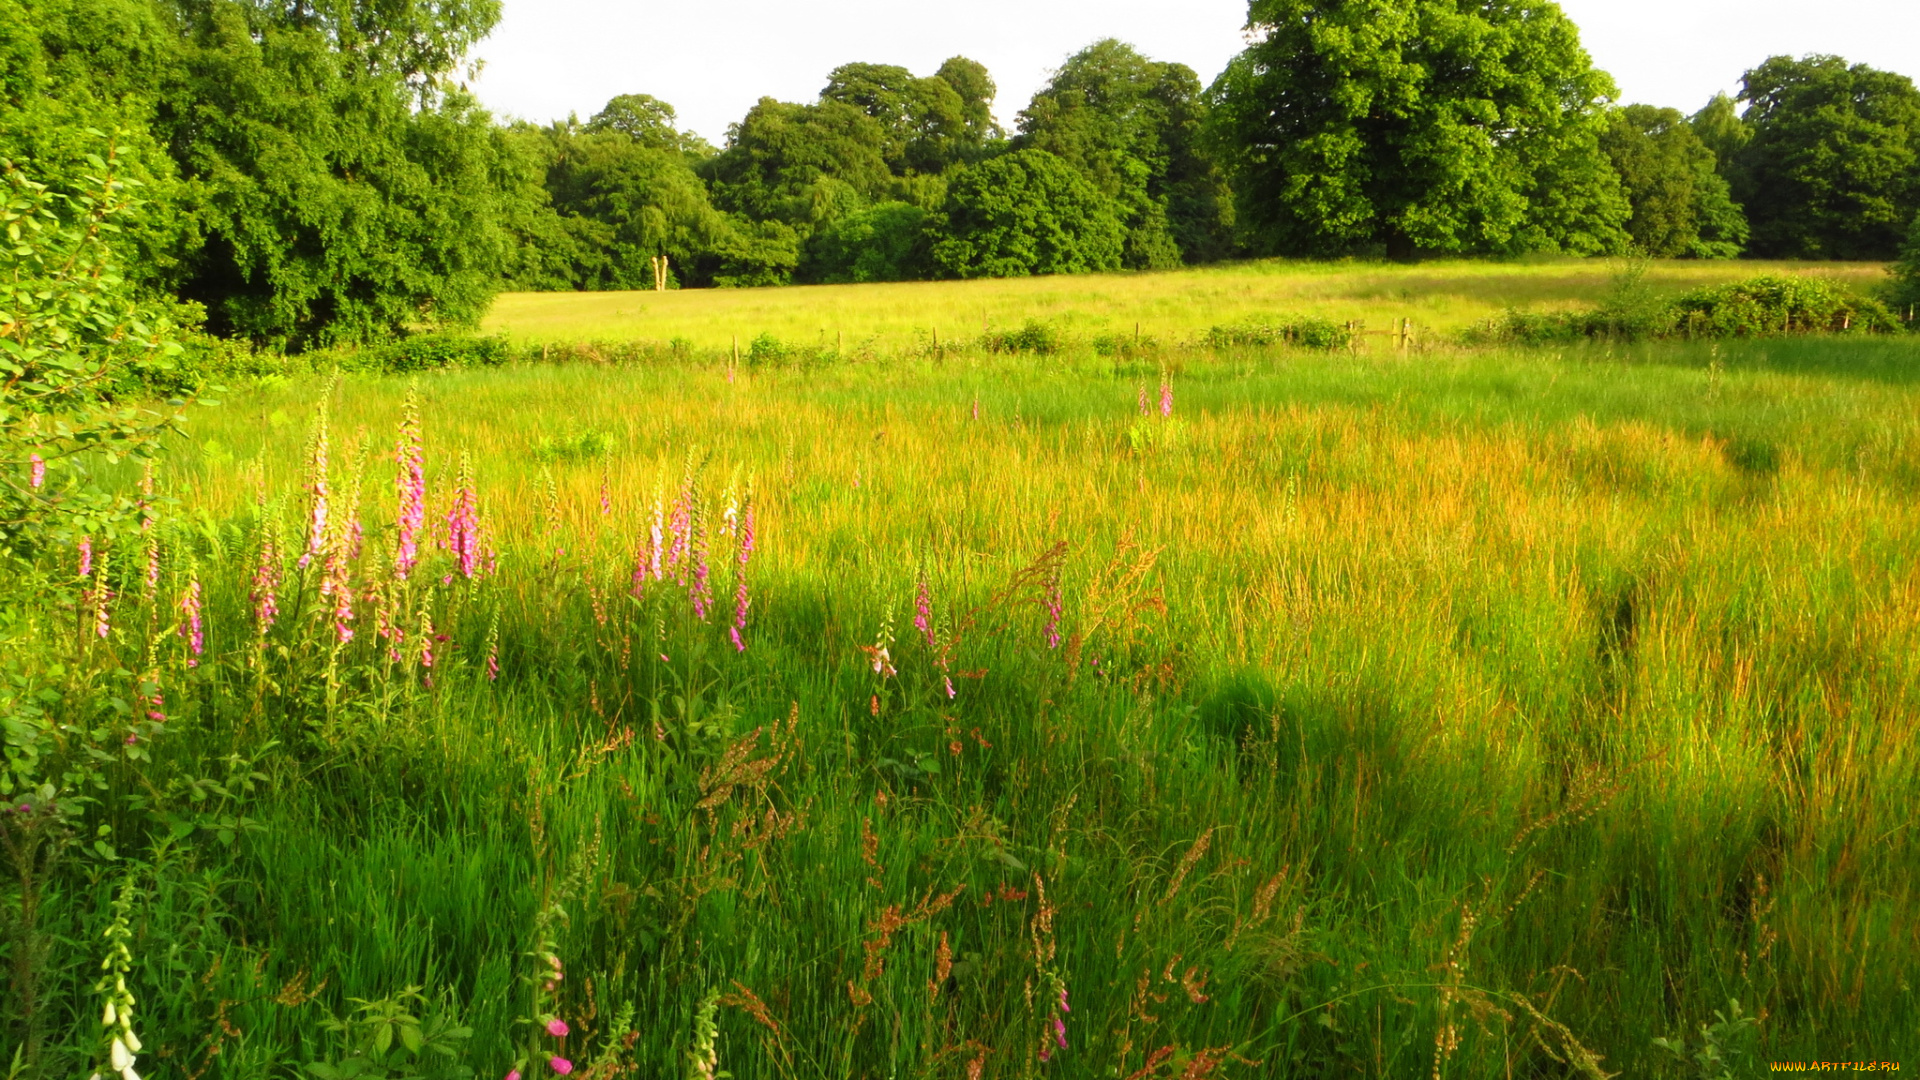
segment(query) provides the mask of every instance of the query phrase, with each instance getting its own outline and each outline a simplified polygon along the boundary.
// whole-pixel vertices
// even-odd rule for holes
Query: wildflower
[[[424,605],[418,613],[420,625],[419,633],[420,647],[420,665],[428,673],[427,678],[431,680],[431,671],[435,664],[434,642],[435,638],[434,628],[429,611]]]
[[[696,616],[703,621],[707,619],[712,606],[712,590],[710,580],[709,556],[706,529],[706,516],[697,500],[690,500],[692,507],[691,521],[688,542],[692,565],[691,574],[688,583],[688,591]]]
[[[145,579],[148,595],[150,598],[158,586],[160,575],[160,549],[157,537],[149,534],[146,543],[146,570]]]
[[[306,548],[299,560],[299,566],[304,569],[322,552],[326,541],[329,511],[328,452],[327,412],[324,403],[317,415],[315,431],[309,446],[308,476],[309,510],[308,532]]]
[[[94,571],[93,586],[83,591],[83,597],[93,610],[95,635],[103,640],[109,636],[111,627],[109,605],[114,595],[107,584],[108,555],[103,551],[96,566],[88,566]],[[90,544],[86,552],[87,556],[82,565],[92,564]]]
[[[744,652],[746,647],[742,635],[751,601],[750,600],[747,571],[754,544],[754,516],[752,499],[750,493],[742,505],[739,523],[738,567],[736,579],[734,622],[730,630],[730,637],[737,651]]]
[[[478,511],[477,496],[471,474],[470,455],[463,453],[459,479],[453,505],[446,518],[448,550],[454,555],[460,574],[471,581],[487,564],[484,558],[484,545]]]
[[[653,580],[662,580],[663,532],[663,513],[661,493],[656,485],[653,515],[651,525],[648,569]]]
[[[950,701],[958,695],[950,676],[943,676],[945,684],[945,690]]]
[[[93,565],[93,544],[90,536],[82,536],[77,543],[78,553],[78,577],[83,580],[88,578],[92,575]]]
[[[272,531],[263,534],[258,560],[253,575],[250,596],[253,605],[257,633],[263,638],[276,622],[278,613],[277,594],[280,581],[280,567],[277,548]]]
[[[937,649],[937,642],[931,628],[931,605],[930,590],[923,570],[916,583],[915,614],[912,621],[915,628],[920,631],[929,649]]]
[[[549,1066],[556,1074],[565,1075],[570,1074],[573,1069],[572,1063],[566,1059],[558,1056],[549,1058]]]
[[[46,464],[43,458],[37,453],[32,453],[30,457],[30,489],[38,490],[44,485],[46,469]]]
[[[1149,401],[1148,397],[1147,384],[1143,382],[1138,384],[1137,401],[1139,415],[1145,416],[1150,415]]]
[[[422,436],[415,390],[410,389],[405,404],[405,410],[396,449],[398,512],[396,520],[397,533],[393,567],[395,577],[405,580],[419,561],[419,541],[425,527],[426,505]]]
[[[498,615],[497,610],[493,615],[489,630],[486,647],[486,656],[484,664],[487,678],[489,682],[496,681],[499,675],[498,624]]]
[[[971,415],[973,420],[977,421],[979,418],[979,402],[977,396],[973,399],[972,406],[972,410]]]
[[[603,470],[599,492],[600,509],[603,516],[610,515],[612,510],[610,494],[610,477],[607,469],[603,465]]]
[[[565,1038],[569,1033],[569,1026],[562,1020],[556,1017],[548,1019],[544,1027],[548,1034],[556,1038]]]
[[[1171,418],[1173,411],[1173,391],[1170,375],[1163,372],[1162,382],[1160,389],[1160,411],[1163,418]]]
[[[504,1080],[522,1080],[522,1075],[517,1068],[509,1071]]]
[[[189,656],[186,663],[189,668],[197,667],[204,648],[204,631],[202,621],[202,590],[199,580],[195,576],[190,578],[180,604],[184,620],[177,633],[188,640]]]

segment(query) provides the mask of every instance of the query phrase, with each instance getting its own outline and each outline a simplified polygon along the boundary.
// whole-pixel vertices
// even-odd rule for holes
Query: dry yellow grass
[[[1056,323],[1075,333],[1134,332],[1169,341],[1189,340],[1214,325],[1276,314],[1315,316],[1339,322],[1358,320],[1381,330],[1406,317],[1428,332],[1451,332],[1511,308],[1552,309],[1590,304],[1604,293],[1624,267],[1619,261],[1566,259],[1538,262],[1451,261],[1410,264],[1257,261],[1157,274],[1135,273],[951,282],[928,282],[667,292],[509,293],[498,298],[484,328],[525,343],[686,339],[698,348],[724,348],[766,332],[788,343],[866,345],[885,350],[928,340],[935,331],[948,340],[974,338],[984,326],[1007,329],[1033,319]],[[1663,261],[1649,267],[1646,281],[1668,292],[1770,272],[1822,274],[1865,286],[1885,276],[1880,264]]]

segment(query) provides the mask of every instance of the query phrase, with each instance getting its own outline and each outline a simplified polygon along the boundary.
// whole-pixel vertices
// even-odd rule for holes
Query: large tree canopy
[[[1072,56],[1020,115],[1018,145],[1045,150],[1081,171],[1118,204],[1127,227],[1125,264],[1136,269],[1178,266],[1186,260],[1222,257],[1231,247],[1229,197],[1217,171],[1198,146],[1204,103],[1199,78],[1184,65],[1151,61],[1127,44],[1108,38]]]
[[[1679,111],[1635,104],[1616,111],[1600,142],[1617,170],[1633,211],[1626,227],[1639,251],[1655,257],[1729,258],[1739,255],[1749,233],[1745,217],[1730,196],[1727,182],[1716,170],[1716,158]]]
[[[1750,135],[1737,159],[1735,196],[1745,205],[1753,230],[1752,249],[1758,256],[1888,260],[1897,253],[1920,204],[1920,93],[1909,78],[1829,56],[1812,56],[1799,60],[1775,56],[1745,75],[1742,99],[1748,103],[1744,126]]]
[[[1126,232],[1113,201],[1082,174],[1047,151],[1026,148],[959,170],[949,183],[945,225],[932,247],[932,258],[945,273],[958,278],[1024,276],[1119,269]]]
[[[415,325],[472,323],[496,288],[512,239],[502,225],[542,195],[511,159],[508,141],[453,78],[459,58],[498,18],[497,0],[398,0],[278,4],[249,0],[0,0],[0,55],[10,56],[0,110],[0,155],[32,159],[57,185],[98,129],[112,131],[131,178],[149,181],[147,217],[133,225],[146,277],[204,305],[211,328],[290,346],[376,337]]]
[[[1215,142],[1230,164],[1246,232],[1260,250],[1288,254],[1559,251],[1590,253],[1619,249],[1630,210],[1597,142],[1614,86],[1582,49],[1576,27],[1548,0],[1373,0],[1253,0],[1248,18],[1253,44],[1230,64],[1212,88]]]

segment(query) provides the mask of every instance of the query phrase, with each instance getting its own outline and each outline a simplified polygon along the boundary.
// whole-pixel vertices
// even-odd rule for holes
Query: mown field
[[[698,349],[725,349],[763,334],[800,347],[823,346],[886,353],[925,348],[937,331],[946,341],[975,339],[983,329],[1006,330],[1037,319],[1078,335],[1139,333],[1167,344],[1194,340],[1212,326],[1286,313],[1385,330],[1409,318],[1424,336],[1445,336],[1512,310],[1558,310],[1594,303],[1629,269],[1623,261],[1565,259],[1507,263],[1460,261],[1409,264],[1258,261],[1155,274],[1144,273],[738,290],[505,294],[496,301],[485,327],[527,343],[684,339]],[[1645,282],[1657,292],[1676,292],[1769,272],[1812,273],[1859,285],[1878,285],[1886,276],[1879,264],[1664,261],[1647,264]]]
[[[191,436],[160,471],[153,585],[140,535],[116,546],[111,633],[96,638],[87,584],[54,578],[77,622],[5,627],[8,649],[58,658],[71,684],[151,673],[167,719],[132,729],[153,756],[114,775],[142,796],[99,813],[122,858],[86,861],[48,905],[44,1075],[84,1075],[100,1008],[92,987],[113,895],[133,895],[129,968],[147,1076],[506,1075],[668,1076],[809,1077],[1702,1077],[1708,1044],[1743,1078],[1773,1060],[1898,1060],[1920,1046],[1920,836],[1920,573],[1920,350],[1909,340],[1796,339],[1531,351],[1221,352],[1169,345],[1129,357],[948,354],[751,370],[708,364],[534,366],[253,386],[196,413]],[[914,318],[906,287],[650,298],[748,314],[845,294],[879,327]],[[409,394],[423,433],[418,561],[402,579],[406,447]],[[1152,278],[992,284],[1082,298]],[[185,629],[187,590],[204,590],[204,651]],[[446,1052],[406,1053],[403,1012]],[[1246,269],[1199,281],[1305,281]]]

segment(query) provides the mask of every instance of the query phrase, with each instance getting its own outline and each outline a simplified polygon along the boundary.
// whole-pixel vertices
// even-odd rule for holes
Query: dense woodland
[[[141,186],[123,238],[139,287],[215,333],[286,348],[371,340],[413,327],[471,325],[496,291],[652,288],[654,256],[668,256],[673,288],[1164,269],[1240,256],[1613,255],[1896,259],[1920,207],[1920,93],[1909,78],[1824,56],[1769,58],[1745,74],[1739,98],[1718,97],[1696,112],[1618,102],[1615,85],[1582,50],[1577,29],[1552,3],[1403,0],[1360,8],[1327,0],[1253,0],[1248,47],[1210,87],[1190,69],[1107,39],[1066,58],[1050,82],[1001,128],[991,73],[961,56],[924,75],[876,62],[834,68],[815,102],[759,101],[717,147],[678,128],[671,105],[647,94],[620,95],[588,118],[543,125],[492,117],[467,89],[467,54],[498,21],[499,0],[0,0],[0,153],[16,195],[37,183],[72,201],[104,170]]]

